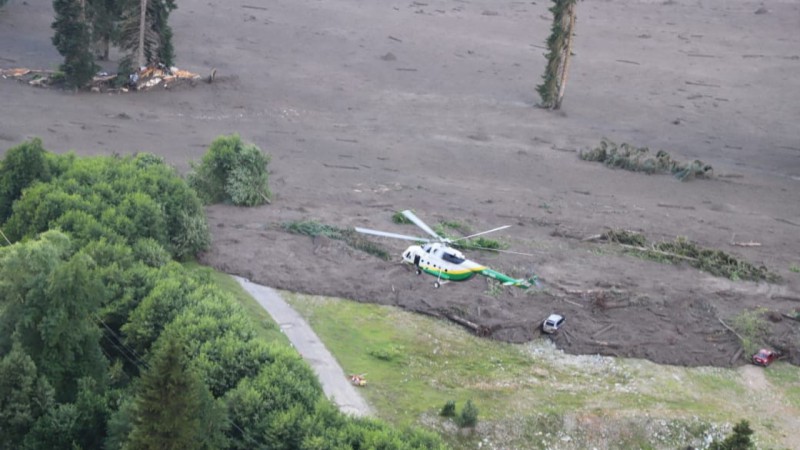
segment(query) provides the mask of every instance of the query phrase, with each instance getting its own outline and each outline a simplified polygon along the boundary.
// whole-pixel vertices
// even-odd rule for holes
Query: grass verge
[[[681,448],[690,445],[700,446],[706,436],[717,437],[727,433],[729,424],[736,422],[757,402],[736,371],[716,368],[687,368],[657,365],[646,361],[609,358],[589,355],[577,356],[565,355],[544,340],[522,345],[514,345],[478,338],[449,323],[384,306],[282,292],[285,299],[307,320],[347,373],[365,373],[370,384],[361,391],[381,418],[398,425],[418,424],[437,431],[455,448],[476,448],[479,443],[490,448],[576,448],[607,447],[611,442],[623,448]],[[454,401],[459,411],[470,399],[480,411],[477,429],[471,433],[459,432],[451,419],[440,417],[439,412],[448,401]],[[756,428],[757,438],[764,447],[775,446],[775,436],[761,426]]]

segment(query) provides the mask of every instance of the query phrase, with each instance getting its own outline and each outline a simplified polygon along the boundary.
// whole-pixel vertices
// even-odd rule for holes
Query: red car
[[[765,367],[769,365],[776,360],[778,355],[774,351],[767,349],[760,349],[757,353],[752,356],[752,362],[756,365],[760,365]]]

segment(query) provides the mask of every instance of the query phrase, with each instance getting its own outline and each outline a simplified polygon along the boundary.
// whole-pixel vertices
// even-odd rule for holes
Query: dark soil
[[[783,317],[800,307],[800,242],[800,108],[800,36],[797,32],[798,3],[773,2],[767,14],[754,14],[759,4],[740,0],[709,0],[701,3],[624,0],[580,3],[573,61],[562,112],[537,109],[535,89],[544,67],[543,44],[550,28],[549,3],[442,0],[423,2],[365,2],[353,0],[181,1],[172,18],[178,67],[206,76],[216,69],[216,82],[126,94],[67,92],[0,79],[0,149],[40,135],[48,149],[90,154],[154,151],[182,170],[201,157],[215,136],[236,132],[271,154],[273,204],[250,209],[219,205],[207,209],[215,243],[202,262],[277,288],[393,305],[477,325],[477,333],[516,343],[539,337],[538,324],[553,311],[567,316],[567,327],[553,339],[567,352],[639,357],[668,364],[729,366],[744,363],[736,337],[722,325],[744,310],[761,307],[774,312],[767,341],[800,364],[800,322]],[[392,223],[393,212],[412,208],[425,222],[459,221],[475,232],[508,224],[514,227],[490,236],[510,243],[510,249],[535,257],[470,251],[468,257],[515,276],[539,274],[544,289],[531,291],[491,286],[482,277],[433,289],[434,279],[352,248],[342,241],[286,233],[283,223],[309,219],[340,228],[359,226],[417,235],[415,226]],[[581,240],[609,229],[637,230],[654,242],[684,236],[706,248],[719,249],[779,274],[784,281],[776,283],[734,281],[715,277],[683,264],[668,264],[637,258],[612,245]],[[51,1],[13,0],[0,10],[0,67],[56,68],[61,59],[50,43]],[[666,151],[678,161],[700,160],[714,167],[712,178],[681,182],[670,176],[629,172],[578,159],[577,151],[593,148],[604,138]],[[374,239],[399,257],[406,242]],[[736,246],[742,242],[759,242],[761,246]]]

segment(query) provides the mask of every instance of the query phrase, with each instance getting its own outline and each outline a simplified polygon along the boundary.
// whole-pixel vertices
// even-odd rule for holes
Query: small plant
[[[495,280],[486,277],[487,283],[487,287],[486,294],[492,297],[498,297],[502,292],[503,288],[501,283]]]
[[[399,212],[395,212],[392,216],[392,222],[396,223],[397,224],[412,224],[412,223],[402,212],[398,211]]]
[[[746,450],[754,448],[754,445],[751,440],[751,436],[753,432],[747,420],[742,420],[733,427],[733,433],[721,442],[713,440],[708,450]]]
[[[456,419],[457,425],[461,428],[473,428],[477,425],[478,421],[478,414],[479,412],[477,408],[472,402],[471,400],[468,400],[465,405],[461,412]]]
[[[456,416],[456,403],[452,400],[448,400],[442,408],[439,414],[443,417],[449,417],[451,418]]]
[[[388,362],[396,361],[401,359],[403,355],[403,346],[389,345],[380,348],[376,348],[368,350],[368,354],[373,357],[380,360]]]
[[[789,268],[790,271],[796,273],[800,273],[800,266],[799,266],[796,264],[792,264]]]

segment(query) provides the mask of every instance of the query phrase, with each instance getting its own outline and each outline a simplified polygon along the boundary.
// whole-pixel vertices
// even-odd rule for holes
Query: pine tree
[[[543,78],[544,82],[537,86],[537,91],[542,99],[541,106],[550,109],[560,109],[564,94],[572,47],[572,40],[576,19],[575,11],[577,0],[553,0],[554,5],[550,9],[553,15],[553,23],[550,36],[547,41],[548,51],[546,57],[548,61]]]
[[[170,450],[211,448],[219,444],[220,431],[224,418],[211,421],[207,419],[217,416],[216,407],[208,390],[198,374],[191,366],[180,339],[170,333],[162,336],[161,344],[152,358],[149,369],[142,375],[140,390],[135,400],[133,427],[128,439],[128,447],[145,450],[149,449]]]
[[[91,40],[90,28],[86,19],[86,6],[84,0],[53,0],[53,6],[56,17],[52,27],[55,31],[52,41],[61,55],[65,58],[60,68],[64,73],[67,85],[76,88],[80,88],[86,85],[98,69],[90,50]]]
[[[121,63],[121,66],[138,67],[160,63],[168,66],[172,65],[174,57],[174,50],[171,42],[172,32],[168,24],[169,13],[178,7],[173,0],[125,0],[120,26],[119,45],[122,50],[129,53]]]

